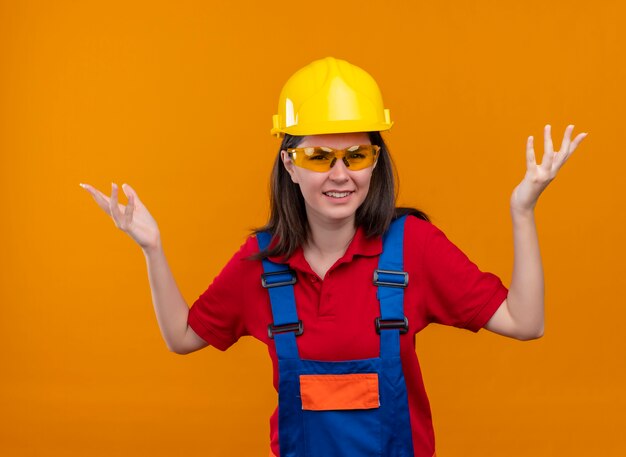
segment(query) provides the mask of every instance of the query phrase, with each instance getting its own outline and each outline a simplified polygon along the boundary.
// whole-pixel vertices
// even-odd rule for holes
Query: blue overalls
[[[378,269],[374,273],[374,283],[378,288],[377,297],[380,303],[381,315],[368,331],[377,331],[380,335],[380,357],[346,361],[321,361],[300,359],[295,337],[303,333],[304,327],[297,314],[293,286],[296,281],[296,273],[285,265],[263,260],[262,284],[269,292],[274,323],[268,326],[268,334],[275,342],[279,369],[278,414],[280,457],[363,457],[367,456],[414,457],[406,388],[400,357],[400,334],[408,331],[408,323],[403,311],[404,288],[408,282],[408,273],[403,271],[403,252],[404,216],[393,221],[389,229],[383,236],[383,251],[379,259]],[[257,234],[259,248],[263,251],[269,244],[271,236],[265,232]]]

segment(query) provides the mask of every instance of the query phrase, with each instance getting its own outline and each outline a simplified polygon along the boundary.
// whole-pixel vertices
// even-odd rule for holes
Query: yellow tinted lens
[[[377,147],[373,145],[363,145],[359,146],[354,146],[346,149],[344,154],[345,160],[348,164],[348,168],[352,170],[358,170],[366,168],[374,164],[377,153]]]
[[[310,147],[303,148],[296,148],[288,149],[288,152],[295,165],[314,171],[322,172],[328,170],[334,158],[334,154],[330,148]]]
[[[302,167],[315,171],[322,172],[329,170],[334,163],[335,155],[334,151],[330,148],[322,147],[311,147],[309,148],[304,148],[304,153],[302,156]]]
[[[295,165],[314,171],[323,172],[329,170],[334,160],[335,156],[333,150],[329,148],[315,147],[306,147],[304,148],[298,148],[288,149],[289,154]]]
[[[360,170],[372,165],[376,158],[379,150],[378,146],[372,145],[364,145],[362,146],[354,146],[341,150],[334,150],[328,147],[314,147],[292,148],[287,151],[295,165],[314,171],[321,172],[327,172],[336,162],[336,160],[344,160],[345,166],[351,170]]]

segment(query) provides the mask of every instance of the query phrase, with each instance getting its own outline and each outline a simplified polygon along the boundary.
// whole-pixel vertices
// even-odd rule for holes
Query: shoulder
[[[442,230],[433,223],[411,215],[406,218],[404,233],[405,252],[409,253],[422,261],[427,262],[437,261],[448,255],[452,251],[458,250],[457,246],[450,240]]]
[[[260,264],[260,261],[250,258],[259,252],[259,248],[256,237],[252,234],[247,236],[237,251],[233,254],[226,267],[232,269],[250,268],[253,264]]]
[[[442,233],[442,231],[431,222],[417,217],[413,215],[408,215],[406,218],[404,230],[405,232],[405,237],[418,238],[423,238],[425,239],[436,234]]]
[[[259,252],[259,247],[257,238],[255,234],[249,234],[246,238],[240,248],[241,253],[248,256],[256,254]]]

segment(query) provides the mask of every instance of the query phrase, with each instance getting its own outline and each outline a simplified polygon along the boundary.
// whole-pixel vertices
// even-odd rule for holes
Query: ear
[[[281,159],[286,170],[289,174],[291,178],[292,182],[296,183],[297,184],[298,182],[297,177],[295,171],[295,165],[285,150],[281,150]]]

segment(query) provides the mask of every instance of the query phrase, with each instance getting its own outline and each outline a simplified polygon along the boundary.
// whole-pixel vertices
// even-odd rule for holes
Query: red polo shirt
[[[454,326],[476,332],[487,322],[507,296],[508,290],[497,276],[480,270],[437,228],[429,222],[410,216],[406,220],[404,242],[404,267],[409,275],[409,283],[405,291],[405,311],[409,324],[409,333],[401,336],[401,356],[407,388],[415,457],[432,457],[435,451],[434,435],[428,398],[425,391],[415,348],[415,334],[431,323]],[[374,328],[374,320],[381,314],[372,279],[382,248],[381,237],[367,238],[359,227],[346,252],[328,271],[323,281],[309,266],[300,247],[287,262],[297,275],[297,282],[294,287],[298,316],[303,321],[304,333],[296,339],[301,358],[328,361],[370,358],[379,356],[379,338]],[[243,336],[250,335],[267,344],[274,368],[274,386],[277,390],[278,367],[274,343],[267,336],[267,326],[272,320],[268,291],[261,286],[260,276],[263,271],[261,262],[245,259],[259,250],[255,237],[249,237],[208,288],[194,303],[190,310],[188,322],[195,332],[214,347],[224,351]],[[279,456],[277,414],[276,410],[270,420],[272,452]]]

